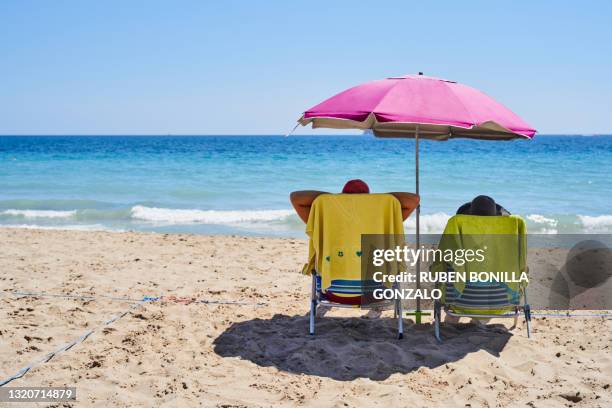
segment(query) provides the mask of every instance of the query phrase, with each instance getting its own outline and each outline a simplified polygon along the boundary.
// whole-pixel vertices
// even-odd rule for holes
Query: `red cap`
[[[347,182],[343,188],[342,193],[347,194],[368,194],[370,191],[368,185],[363,181],[359,179],[355,179]]]

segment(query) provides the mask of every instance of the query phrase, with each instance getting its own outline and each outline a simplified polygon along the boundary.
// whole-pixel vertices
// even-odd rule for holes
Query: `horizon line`
[[[226,134],[204,133],[200,134],[194,133],[126,133],[93,133],[89,134],[71,133],[51,133],[47,134],[25,133],[17,134],[0,134],[0,137],[60,137],[64,136],[69,137],[234,137],[238,136],[247,137],[309,137],[331,136],[352,137],[372,136],[364,134],[327,134],[323,133],[317,134],[293,134],[289,136],[281,133],[276,134],[256,133],[238,133]],[[550,136],[574,136],[585,137],[612,136],[612,133],[538,133],[533,137]]]

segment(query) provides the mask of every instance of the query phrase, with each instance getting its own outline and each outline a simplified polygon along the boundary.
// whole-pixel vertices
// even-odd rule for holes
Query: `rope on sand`
[[[91,295],[81,295],[59,294],[40,293],[34,292],[26,292],[14,291],[8,293],[15,295],[19,297],[47,297],[66,298],[84,300],[95,300],[99,298],[103,298],[111,300],[127,302],[140,302],[142,299],[137,299],[122,297],[116,297],[104,295],[99,295],[95,296]]]
[[[85,333],[71,342],[64,345],[55,350],[32,362],[18,371],[17,373],[5,379],[0,381],[0,386],[4,386],[14,380],[21,378],[33,368],[39,365],[47,362],[60,353],[68,350],[77,344],[84,342],[87,338],[95,332],[104,327],[107,326],[120,319],[132,311],[140,307],[147,302],[159,300],[159,297],[153,297],[145,296],[143,299],[132,305],[125,311],[112,317],[101,324]]]
[[[12,376],[0,381],[0,387],[22,377],[33,368],[49,361],[58,354],[68,350],[77,344],[84,342],[90,336],[95,332],[113,323],[148,302],[159,301],[166,301],[188,305],[192,303],[203,304],[219,304],[255,306],[262,306],[266,303],[251,303],[236,301],[227,301],[197,300],[193,298],[170,296],[166,297],[162,296],[145,296],[140,300],[128,298],[116,297],[100,295],[99,296],[55,294],[28,292],[9,292],[9,293],[20,297],[51,297],[90,300],[94,300],[98,298],[102,298],[126,302],[134,302],[128,309],[121,313],[116,315],[72,341],[47,354],[25,366]],[[0,292],[3,296],[7,293]]]
[[[239,301],[225,300],[209,300],[203,299],[199,300],[194,298],[188,297],[177,297],[173,295],[169,296],[161,296],[159,300],[183,304],[188,305],[193,303],[198,304],[226,305],[252,306],[258,307],[267,305],[265,303],[259,302],[255,303]]]
[[[198,299],[190,297],[179,297],[172,295],[168,296],[159,296],[155,298],[157,300],[188,305],[193,303],[200,304],[223,305],[253,306],[258,307],[268,305],[264,302],[250,302],[227,300],[216,300]],[[141,302],[140,299],[125,297],[116,297],[104,295],[99,295],[95,296],[91,295],[49,294],[51,293],[33,292],[27,292],[13,291],[7,293],[20,297],[49,297],[88,300],[106,299],[124,302]],[[7,294],[5,293],[0,291],[0,294]]]
[[[612,317],[612,313],[595,313],[591,314],[585,313],[580,314],[570,313],[533,313],[532,311],[531,315],[534,316],[557,317],[609,317],[607,316]]]

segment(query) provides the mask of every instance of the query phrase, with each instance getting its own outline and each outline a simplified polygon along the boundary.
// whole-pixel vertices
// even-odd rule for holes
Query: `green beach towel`
[[[454,271],[464,273],[468,278],[468,282],[455,282],[444,285],[440,288],[443,293],[441,301],[457,313],[470,314],[498,314],[506,312],[519,302],[522,289],[526,286],[526,282],[491,281],[487,282],[469,282],[469,278],[473,273],[488,272],[506,277],[507,273],[518,279],[522,272],[526,272],[526,227],[523,219],[516,216],[489,216],[455,215],[448,222],[439,243],[439,249],[456,251],[461,250],[479,251],[482,256],[470,261],[462,261],[459,256],[451,262],[436,260],[431,266],[431,272]]]

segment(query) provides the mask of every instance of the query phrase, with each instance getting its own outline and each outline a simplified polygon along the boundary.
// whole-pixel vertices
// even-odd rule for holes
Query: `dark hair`
[[[464,204],[458,208],[456,214],[473,215],[487,216],[504,215],[510,215],[510,212],[500,205],[496,203],[492,197],[481,195],[476,197],[470,202]]]
[[[488,216],[492,216],[497,215],[497,210],[495,201],[490,197],[481,195],[474,198],[471,203],[470,210],[471,215]]]

